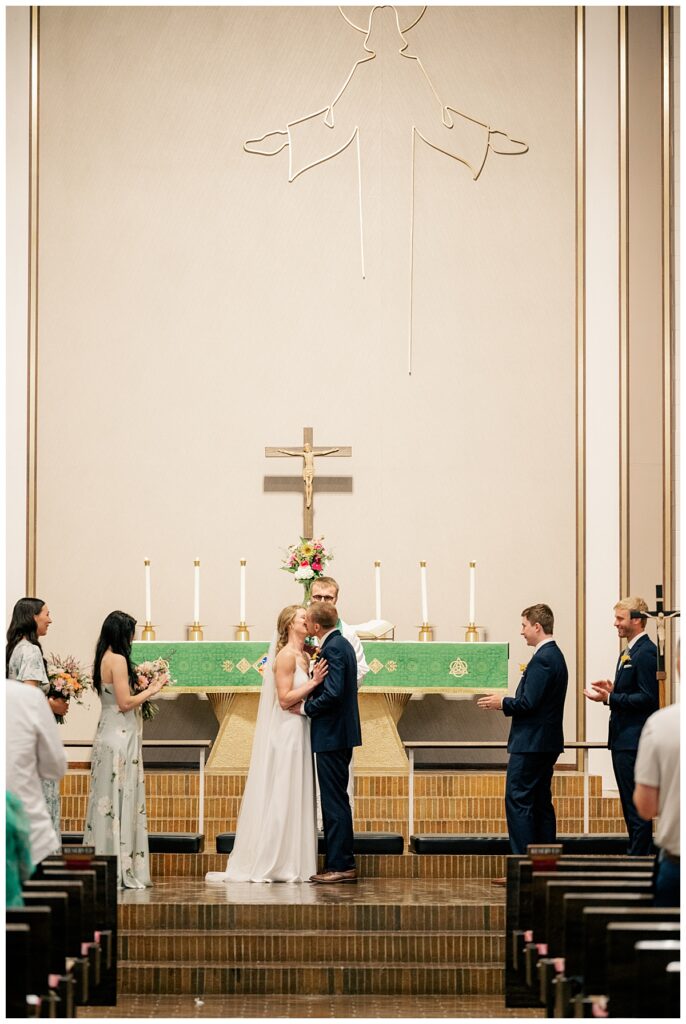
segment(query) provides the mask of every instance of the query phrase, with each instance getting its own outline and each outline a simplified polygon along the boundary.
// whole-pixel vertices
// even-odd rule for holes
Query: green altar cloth
[[[396,693],[416,691],[439,693],[468,693],[507,689],[509,645],[504,643],[466,643],[363,641],[363,647],[370,670],[361,688],[363,692]],[[175,692],[231,691],[256,692],[261,686],[261,668],[269,645],[267,641],[244,642],[182,641],[171,643],[137,641],[133,644],[132,657],[136,663],[161,658],[169,661]]]

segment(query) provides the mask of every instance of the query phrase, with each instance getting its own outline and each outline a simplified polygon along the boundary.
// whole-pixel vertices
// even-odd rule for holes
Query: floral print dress
[[[116,854],[118,859],[118,887],[139,889],[151,886],[142,748],[142,715],[139,708],[124,713],[119,710],[112,686],[103,685],[101,695],[102,710],[92,750],[91,782],[84,834],[84,845],[94,845],[97,854]]]
[[[47,696],[50,686],[40,647],[26,639],[21,639],[14,648],[11,655],[8,670],[8,678],[24,682],[28,680],[38,682],[43,693]],[[55,780],[41,780],[43,793],[57,838],[56,854],[61,851],[61,822],[59,782]],[[8,765],[8,773],[12,769]]]

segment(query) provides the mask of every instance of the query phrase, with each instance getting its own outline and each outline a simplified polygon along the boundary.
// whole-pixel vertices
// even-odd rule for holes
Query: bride
[[[317,839],[314,784],[309,719],[288,710],[308,696],[327,674],[325,661],[317,661],[311,680],[309,676],[309,656],[303,648],[307,632],[305,607],[293,605],[283,609],[278,618],[277,633],[270,646],[263,672],[262,686],[248,775],[237,824],[236,838],[225,872],[208,872],[205,881],[233,881],[294,882],[306,880],[317,871]]]

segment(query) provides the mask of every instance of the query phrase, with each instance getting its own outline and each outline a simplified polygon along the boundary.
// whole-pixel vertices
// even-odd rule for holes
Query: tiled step
[[[383,962],[366,964],[348,963],[326,966],[282,964],[241,966],[209,965],[203,962],[185,964],[121,963],[119,974],[121,992],[148,994],[192,993],[197,996],[208,994],[270,994],[353,995],[415,995],[498,994],[502,992],[502,968],[491,965],[473,964],[464,966],[452,964],[389,965]]]
[[[232,965],[290,963],[318,966],[343,963],[425,964],[434,962],[460,964],[502,964],[504,957],[504,935],[490,932],[451,932],[439,934],[427,931],[379,932],[330,931],[326,933],[307,931],[282,933],[266,930],[220,932],[213,930],[168,930],[157,932],[123,931],[119,936],[120,961],[147,962],[219,963]]]
[[[309,931],[324,932],[362,932],[366,931],[460,933],[505,932],[505,902],[469,903],[329,903],[193,903],[174,900],[168,903],[137,903],[120,905],[118,921],[121,930],[142,932],[184,930],[213,931],[245,931],[268,930],[274,933]]]
[[[359,855],[356,859],[360,877],[367,878],[488,879],[505,875],[505,857],[501,855],[445,855],[419,856],[405,854],[401,856],[371,855]],[[153,879],[168,879],[177,877],[202,879],[208,871],[224,871],[227,860],[226,855],[213,853],[206,843],[206,852],[202,854],[151,854],[151,870]]]

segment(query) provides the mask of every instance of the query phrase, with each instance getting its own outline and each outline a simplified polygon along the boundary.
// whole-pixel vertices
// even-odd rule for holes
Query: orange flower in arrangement
[[[48,697],[59,697],[69,702],[73,698],[78,703],[82,703],[84,692],[87,688],[92,687],[92,677],[83,669],[78,661],[71,656],[63,657],[53,654],[48,658],[48,675],[50,686],[48,693]],[[63,724],[64,716],[55,716],[58,724]]]

